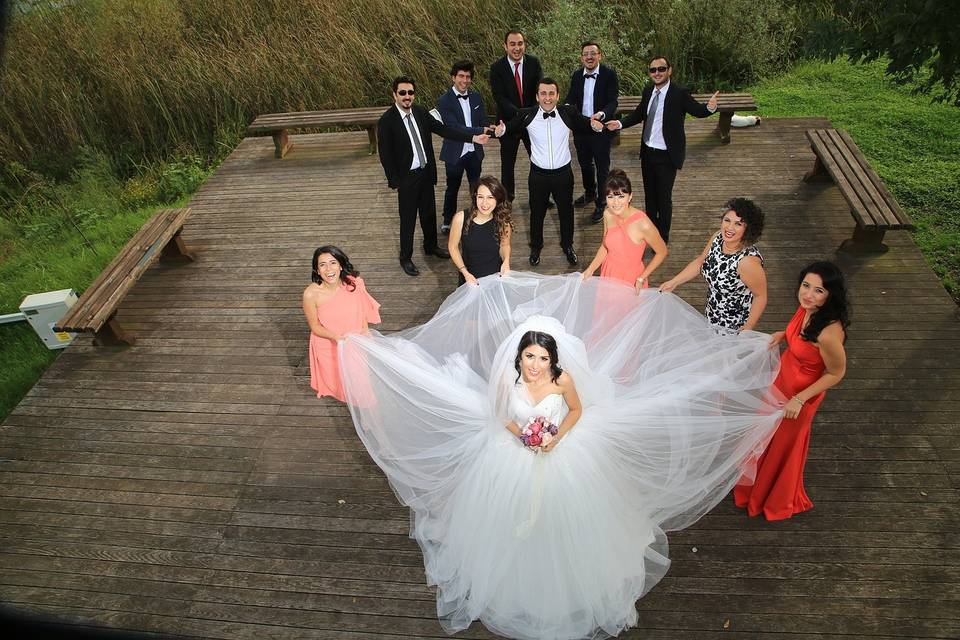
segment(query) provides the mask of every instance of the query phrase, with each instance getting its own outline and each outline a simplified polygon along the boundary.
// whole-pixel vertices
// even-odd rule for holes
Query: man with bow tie
[[[583,116],[602,122],[615,117],[618,109],[618,76],[614,70],[601,63],[602,53],[599,44],[588,40],[581,45],[581,55],[582,67],[573,72],[568,93],[563,103],[574,106]],[[591,221],[595,223],[602,220],[606,202],[604,188],[610,166],[611,145],[614,133],[605,129],[599,133],[574,133],[574,143],[581,172],[584,192],[574,203],[575,207],[594,205]]]
[[[444,124],[463,127],[475,135],[486,132],[488,121],[481,95],[471,88],[475,65],[470,60],[460,60],[453,64],[450,71],[452,87],[441,95],[437,102],[437,109]],[[443,207],[441,232],[449,233],[451,221],[456,210],[459,190],[465,171],[471,190],[481,176],[483,154],[483,146],[444,138],[439,158],[445,163],[446,177],[446,187]]]
[[[501,120],[494,132],[497,138],[526,131],[531,140],[530,169],[528,177],[530,220],[530,265],[539,265],[543,241],[543,226],[548,200],[551,195],[556,203],[560,222],[560,244],[569,264],[573,266],[578,265],[578,258],[573,246],[574,223],[573,206],[573,177],[569,147],[569,132],[587,133],[603,129],[601,122],[584,116],[575,108],[569,105],[558,106],[559,90],[555,80],[545,77],[539,80],[536,97],[538,106],[520,109],[512,120],[506,124]]]

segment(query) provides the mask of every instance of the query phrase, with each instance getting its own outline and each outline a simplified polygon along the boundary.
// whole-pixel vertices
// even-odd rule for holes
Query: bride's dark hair
[[[515,360],[515,368],[517,372],[517,377],[515,382],[519,382],[521,375],[521,357],[524,350],[531,345],[539,346],[545,349],[548,353],[550,363],[551,381],[555,383],[561,374],[562,370],[558,363],[558,352],[556,340],[549,334],[537,331],[528,331],[521,337]]]

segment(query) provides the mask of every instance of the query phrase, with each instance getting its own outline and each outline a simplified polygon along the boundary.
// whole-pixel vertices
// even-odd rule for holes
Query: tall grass
[[[564,79],[577,66],[581,37],[597,38],[608,52],[608,60],[623,69],[626,91],[639,91],[646,76],[640,71],[652,49],[670,54],[685,81],[729,88],[787,63],[797,27],[793,0],[616,0],[607,4],[577,0],[284,0],[86,0],[79,2],[36,4],[30,12],[12,14],[0,91],[0,154],[34,168],[68,174],[81,146],[106,151],[120,169],[131,173],[144,156],[160,158],[177,151],[216,155],[218,141],[234,140],[258,113],[389,104],[389,81],[402,71],[417,79],[426,103],[447,88],[449,63],[467,56],[478,64],[477,85],[489,98],[486,69],[502,52],[503,33],[509,26],[527,29],[531,52],[543,57],[545,71]]]
[[[470,0],[455,2],[439,0],[206,0],[89,0],[12,16],[0,100],[0,151],[31,166],[54,167],[82,146],[104,149],[116,158],[136,162],[145,155],[161,155],[178,148],[211,153],[218,139],[233,137],[258,113],[388,104],[390,79],[403,71],[423,82],[426,95],[437,94],[446,86],[449,63],[460,56],[488,62],[501,52],[502,30],[547,3],[543,0]]]

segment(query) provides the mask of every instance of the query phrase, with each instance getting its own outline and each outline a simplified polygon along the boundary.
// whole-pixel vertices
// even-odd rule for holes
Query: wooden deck
[[[192,265],[152,267],[122,304],[119,319],[139,336],[136,346],[127,349],[95,347],[85,337],[66,350],[4,423],[0,435],[0,601],[9,611],[88,628],[106,627],[148,634],[235,638],[443,638],[417,546],[407,537],[408,517],[357,440],[348,413],[340,404],[311,394],[306,363],[307,329],[299,306],[313,248],[326,242],[344,246],[383,306],[384,332],[425,321],[456,284],[449,262],[414,256],[424,275],[409,279],[397,265],[396,202],[361,132],[298,136],[292,154],[277,162],[270,138],[247,138],[194,198],[184,237],[198,257]],[[778,524],[747,517],[726,500],[690,529],[670,535],[673,564],[666,578],[639,605],[642,627],[622,637],[670,639],[753,638],[960,638],[960,322],[954,305],[906,232],[890,232],[886,255],[842,261],[855,297],[847,379],[827,399],[815,422],[807,479],[814,510]],[[781,329],[795,310],[795,275],[804,262],[828,256],[852,232],[853,221],[836,186],[800,182],[814,160],[803,130],[830,125],[823,119],[764,120],[760,127],[734,131],[735,144],[723,147],[711,132],[714,121],[690,121],[688,160],[677,181],[671,257],[653,281],[666,279],[702,248],[729,196],[750,195],[765,208],[768,224],[761,244],[770,280],[770,301],[761,329]],[[550,216],[540,273],[565,271],[555,214]],[[628,170],[640,195],[637,127],[614,152],[614,164]],[[585,265],[598,245],[600,228],[586,223],[590,209],[580,209],[575,247]],[[525,187],[519,194],[514,268],[527,268]],[[695,306],[703,306],[704,286],[696,281],[679,291]],[[484,169],[499,174],[497,147],[491,143]],[[491,636],[476,624],[461,637]],[[518,186],[525,183],[526,161],[519,159]]]

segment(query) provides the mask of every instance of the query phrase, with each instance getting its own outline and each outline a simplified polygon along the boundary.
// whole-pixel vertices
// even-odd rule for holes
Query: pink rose
[[[530,428],[533,434],[537,434],[541,433],[542,429],[542,425],[538,423],[534,423]]]
[[[541,443],[541,436],[535,433],[529,437],[529,446],[539,446]]]

